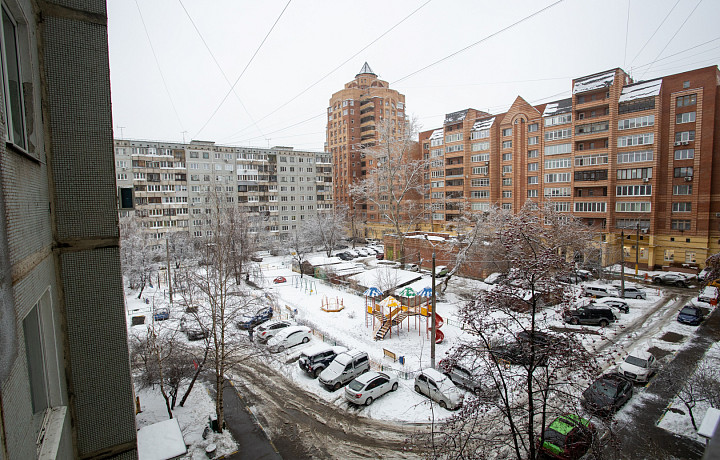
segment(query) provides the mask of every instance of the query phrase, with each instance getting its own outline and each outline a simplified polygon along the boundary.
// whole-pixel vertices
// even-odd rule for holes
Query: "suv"
[[[273,316],[273,311],[272,307],[267,307],[258,311],[255,315],[240,322],[238,322],[237,327],[242,330],[248,330],[271,319]]]
[[[416,377],[414,383],[414,388],[416,392],[424,395],[437,402],[442,408],[453,410],[461,407],[463,400],[463,394],[452,382],[449,378],[435,369],[429,368],[421,371]]]
[[[479,382],[477,376],[473,374],[470,370],[457,363],[452,360],[442,360],[437,364],[442,373],[449,377],[450,379],[455,385],[463,387],[475,393],[478,393],[482,391],[482,386]]]
[[[644,291],[641,290],[636,287],[630,287],[626,286],[624,289],[624,298],[646,299],[647,295]],[[616,288],[618,292],[618,297],[622,297],[622,293],[620,288]]]
[[[319,374],[318,379],[321,384],[328,388],[335,390],[356,378],[358,376],[368,371],[370,367],[367,353],[356,349],[338,354],[328,367]]]
[[[583,285],[583,290],[586,296],[593,296],[598,298],[605,297],[617,297],[618,295],[616,289],[610,286],[592,285]]]
[[[335,358],[339,354],[348,350],[344,347],[339,346],[331,347],[323,344],[304,350],[302,353],[298,361],[299,367],[314,378],[318,376]]]
[[[565,322],[576,325],[580,324],[597,325],[604,327],[617,320],[617,318],[610,307],[598,305],[588,305],[577,309],[568,311],[563,318]]]
[[[680,273],[670,272],[667,272],[654,275],[653,274],[652,281],[655,284],[663,284],[674,285],[680,287],[687,287],[688,280],[686,276]]]

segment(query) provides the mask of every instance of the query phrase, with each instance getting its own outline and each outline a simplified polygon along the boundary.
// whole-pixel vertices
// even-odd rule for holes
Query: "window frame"
[[[2,2],[0,9],[2,16],[0,23],[0,34],[2,38],[0,42],[0,72],[2,76],[2,88],[5,105],[5,111],[7,128],[6,143],[14,149],[29,155],[28,150],[29,141],[28,136],[27,121],[25,111],[25,98],[23,92],[23,73],[20,43],[18,31],[19,25],[15,17],[7,6]],[[14,41],[14,57],[17,75],[15,75],[18,84],[17,93],[17,101],[13,101],[13,93],[10,87],[10,78],[8,64],[8,44],[6,38],[5,21],[7,17],[13,29],[11,33]],[[20,126],[19,133],[15,126],[18,122]],[[21,134],[22,139],[16,139],[16,134]],[[18,106],[13,108],[13,104]],[[35,159],[34,155],[30,156]]]

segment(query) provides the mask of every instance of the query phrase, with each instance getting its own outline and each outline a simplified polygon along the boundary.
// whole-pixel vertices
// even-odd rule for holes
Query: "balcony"
[[[600,133],[609,132],[609,121],[604,121],[600,122],[592,123],[580,125],[576,125],[575,130],[575,135],[586,135]]]

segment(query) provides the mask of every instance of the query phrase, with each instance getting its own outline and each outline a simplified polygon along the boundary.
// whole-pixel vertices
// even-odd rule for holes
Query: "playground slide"
[[[440,315],[436,313],[435,315],[436,323],[436,327],[439,328],[444,324],[444,320],[443,319]]]
[[[439,344],[443,342],[444,338],[444,334],[442,331],[438,330],[436,330],[436,344]]]

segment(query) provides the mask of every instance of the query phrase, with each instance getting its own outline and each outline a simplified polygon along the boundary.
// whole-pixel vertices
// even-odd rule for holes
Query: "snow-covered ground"
[[[260,265],[262,278],[252,280],[277,298],[276,317],[291,318],[314,329],[314,339],[309,343],[270,357],[267,362],[298,386],[337,406],[338,410],[351,411],[367,417],[386,420],[420,423],[445,418],[452,414],[415,392],[413,377],[418,371],[430,366],[429,320],[422,316],[410,316],[382,340],[375,341],[373,331],[379,320],[366,313],[369,300],[340,286],[334,286],[306,276],[302,279],[290,269],[289,259],[282,257],[266,257]],[[648,295],[645,300],[625,299],[631,308],[629,314],[617,313],[619,321],[605,328],[566,325],[558,315],[552,321],[553,327],[578,329],[583,342],[590,348],[596,350],[602,367],[609,368],[621,360],[640,338],[650,345],[671,353],[677,352],[693,335],[696,327],[682,325],[673,320],[676,315],[661,308],[673,300],[673,296],[663,296],[662,290],[639,285]],[[323,342],[365,350],[371,359],[372,369],[398,373],[400,386],[397,392],[388,393],[368,407],[356,408],[348,405],[344,398],[344,389],[331,393],[299,369],[296,359],[304,348]],[[457,318],[458,310],[464,301],[490,286],[481,282],[453,276],[445,293],[437,299],[437,312],[445,321],[440,329],[446,338],[436,346],[436,361],[442,359],[465,334]],[[131,316],[146,314],[146,322],[151,320],[151,309],[167,306],[168,300],[163,285],[144,292],[142,301],[128,294],[127,303],[129,329]],[[408,280],[419,277],[409,285],[417,292],[431,285],[431,278],[427,273],[399,272]],[[377,262],[373,256],[354,260],[369,267],[362,278],[364,282],[372,282],[371,273]],[[176,327],[182,312],[179,306],[173,308],[170,320],[161,322],[162,327]],[[326,312],[320,309],[324,300],[341,303],[345,308],[338,312]],[[673,342],[658,339],[667,331],[679,333],[683,338]],[[210,404],[198,425],[200,432],[212,408]],[[403,363],[386,357],[385,350],[403,358]],[[279,276],[286,277],[287,283],[274,284],[272,280]],[[160,411],[159,420],[167,416]],[[138,330],[143,326],[134,326],[131,330]],[[629,328],[635,331],[631,334],[626,333]]]

